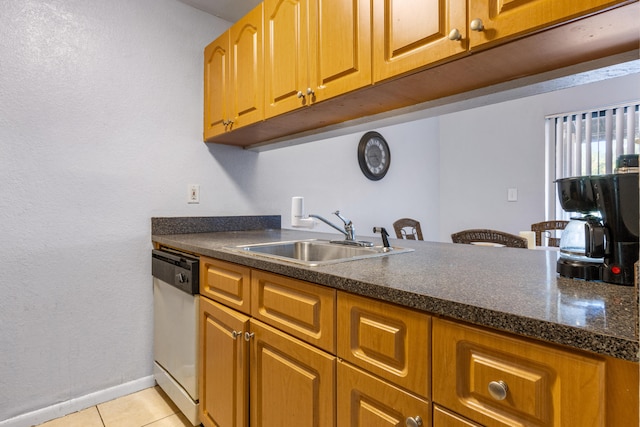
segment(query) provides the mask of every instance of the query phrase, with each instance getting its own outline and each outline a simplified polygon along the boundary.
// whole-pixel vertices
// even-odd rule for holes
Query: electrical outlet
[[[188,203],[191,204],[198,204],[200,201],[200,186],[197,184],[192,184],[188,185]]]

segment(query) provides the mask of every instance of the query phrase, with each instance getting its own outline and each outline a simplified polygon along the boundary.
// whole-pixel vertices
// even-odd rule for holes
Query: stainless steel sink
[[[380,246],[366,247],[347,245],[326,240],[309,239],[307,240],[285,241],[244,245],[227,248],[236,251],[240,251],[244,253],[274,259],[288,261],[309,266],[315,266],[390,255],[410,252],[414,249],[394,247],[390,250]]]

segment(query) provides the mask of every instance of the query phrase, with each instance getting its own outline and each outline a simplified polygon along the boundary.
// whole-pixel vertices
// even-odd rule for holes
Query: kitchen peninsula
[[[519,347],[549,348],[565,357],[576,357],[602,364],[592,368],[603,377],[606,408],[598,417],[607,424],[625,401],[624,417],[637,417],[638,393],[637,385],[638,337],[637,333],[638,313],[637,294],[634,288],[601,283],[572,280],[558,277],[555,271],[557,251],[483,247],[432,242],[394,241],[394,245],[414,249],[412,252],[313,267],[271,260],[249,254],[245,255],[227,248],[240,245],[302,239],[334,239],[336,235],[280,229],[278,217],[268,217],[272,221],[262,230],[259,223],[242,231],[236,224],[231,228],[219,227],[201,228],[191,233],[188,227],[175,228],[181,219],[153,219],[152,239],[155,245],[178,249],[262,275],[291,279],[337,292],[339,308],[340,297],[373,300],[388,306],[428,315],[433,340],[423,352],[430,352],[433,363],[446,370],[446,361],[439,360],[438,353],[448,351],[445,344],[438,346],[435,340],[448,336],[444,331],[460,327],[479,334],[487,333],[493,337],[517,342]],[[442,382],[445,375],[432,367],[433,397],[428,390],[420,395],[421,399],[433,401],[433,421],[442,416],[463,416],[486,425],[495,425],[483,417],[491,417],[493,409],[479,410],[466,408],[464,402],[457,406],[456,396],[436,395],[447,388]],[[628,382],[614,399],[610,397],[621,378]],[[531,381],[533,387],[545,387],[544,382]],[[341,324],[336,328],[338,332],[349,325]],[[342,356],[338,345],[338,366]],[[544,366],[540,372],[548,372]]]

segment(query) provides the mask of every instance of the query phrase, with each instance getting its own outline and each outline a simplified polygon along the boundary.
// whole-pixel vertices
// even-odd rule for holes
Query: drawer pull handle
[[[448,39],[452,41],[458,41],[462,39],[462,36],[460,32],[457,28],[453,28],[455,29],[452,29],[448,36]]]
[[[498,400],[502,400],[506,399],[509,390],[508,386],[504,381],[500,380],[501,381],[491,381],[488,386],[489,393],[494,399]]]
[[[420,416],[415,416],[417,417],[407,417],[406,422],[405,420],[406,427],[421,427],[423,424],[422,420]]]
[[[480,18],[476,18],[470,22],[470,29],[473,31],[481,32],[484,31],[485,28],[483,22]]]

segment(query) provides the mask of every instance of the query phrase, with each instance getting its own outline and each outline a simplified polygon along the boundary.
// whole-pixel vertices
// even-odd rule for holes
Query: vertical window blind
[[[640,154],[640,131],[639,100],[630,103],[595,110],[574,112],[547,116],[545,125],[547,154],[547,205],[546,214],[548,219],[566,219],[558,203],[554,181],[561,178],[577,176],[610,174],[614,173],[617,157],[624,154]]]

